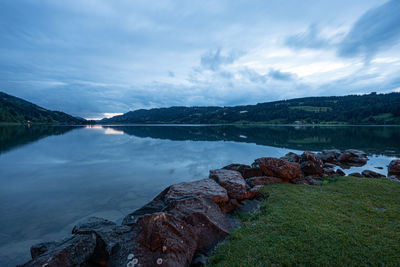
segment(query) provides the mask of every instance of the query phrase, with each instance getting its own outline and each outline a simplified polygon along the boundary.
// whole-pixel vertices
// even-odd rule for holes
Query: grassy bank
[[[285,266],[294,265],[317,266],[348,266],[383,265],[396,266],[400,265],[400,183],[377,179],[365,179],[344,177],[326,182],[321,186],[310,186],[286,184],[277,184],[264,187],[263,192],[269,195],[268,199],[264,201],[258,211],[249,215],[241,215],[244,225],[233,233],[230,240],[221,244],[218,248],[214,256],[210,258],[209,266],[260,266],[281,265]]]

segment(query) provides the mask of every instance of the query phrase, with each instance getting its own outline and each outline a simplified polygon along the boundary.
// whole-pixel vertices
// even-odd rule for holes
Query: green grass
[[[270,196],[263,202],[259,210],[247,216],[239,216],[243,221],[242,227],[234,231],[229,241],[222,243],[208,262],[210,266],[325,266],[400,266],[400,183],[382,179],[364,179],[349,177],[325,180],[322,186],[311,186],[287,184],[277,184],[265,186],[262,191]]]

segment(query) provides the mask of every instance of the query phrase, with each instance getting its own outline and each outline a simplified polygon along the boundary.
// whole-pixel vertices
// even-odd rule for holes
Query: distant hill
[[[122,115],[106,119],[101,120],[101,124],[118,124],[125,123],[148,124],[160,124],[164,123],[177,124],[206,124],[229,123],[259,123],[282,124],[307,124],[311,123],[334,124],[400,124],[400,93],[378,94],[372,93],[367,95],[358,95],[323,97],[310,97],[270,102],[253,105],[249,105],[229,107],[181,107],[159,108],[146,110],[142,109],[128,112]]]
[[[63,112],[57,111],[51,111],[19,98],[0,92],[0,122],[15,123],[25,123],[29,121],[35,123],[58,124],[82,124],[86,123],[86,120],[79,118],[74,117]]]

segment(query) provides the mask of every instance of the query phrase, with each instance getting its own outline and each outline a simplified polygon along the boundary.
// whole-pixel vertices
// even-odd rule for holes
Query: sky
[[[400,1],[396,0],[318,0],[212,0],[172,1],[168,0],[146,1],[122,0],[117,1],[103,0],[0,0],[0,90],[52,110],[60,110],[75,116],[87,118],[102,118],[136,109],[175,106],[228,106],[250,104],[308,96],[323,96],[374,93],[400,92]]]

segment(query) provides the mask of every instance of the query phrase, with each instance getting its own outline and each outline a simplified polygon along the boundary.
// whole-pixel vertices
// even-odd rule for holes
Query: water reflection
[[[74,126],[65,126],[35,125],[28,125],[24,126],[18,125],[0,125],[0,154],[30,143],[34,142],[40,139],[53,135],[61,135],[66,133],[74,129],[79,128]]]
[[[1,152],[0,161],[0,213],[3,217],[0,221],[0,266],[13,266],[29,258],[29,247],[34,243],[61,238],[68,234],[76,222],[90,216],[99,216],[118,221],[126,214],[148,202],[163,189],[171,184],[203,178],[208,175],[208,171],[235,162],[250,164],[256,158],[264,156],[279,157],[290,151],[299,152],[306,149],[310,150],[359,148],[373,154],[383,154],[388,156],[370,156],[370,163],[365,168],[383,167],[380,172],[385,173],[387,164],[400,150],[400,127],[309,127],[297,129],[293,127],[233,126],[101,126],[97,126],[85,128],[44,126],[46,127],[33,126],[29,129],[20,126],[0,127]]]
[[[139,137],[147,137],[177,141],[191,140],[192,141],[228,141],[252,143],[259,145],[281,147],[299,150],[308,150],[319,151],[325,149],[350,149],[348,148],[360,149],[370,154],[381,154],[391,156],[395,156],[400,154],[400,127],[358,127],[360,126],[336,127],[331,126],[319,127],[265,126],[242,126],[224,125],[222,126],[155,126],[117,126],[105,127],[105,129],[112,129]]]

